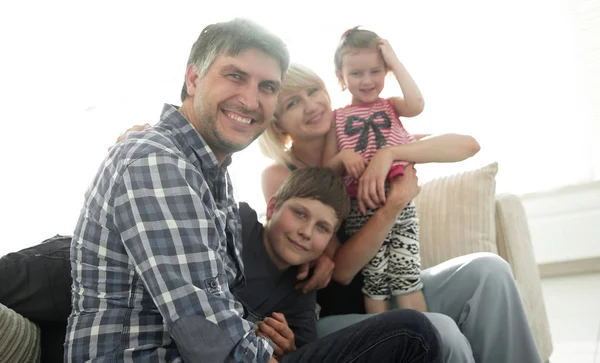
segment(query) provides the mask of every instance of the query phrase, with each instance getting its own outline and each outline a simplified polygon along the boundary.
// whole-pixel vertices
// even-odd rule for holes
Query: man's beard
[[[221,104],[216,108],[217,114],[213,114],[202,109],[199,110],[197,119],[203,127],[203,132],[201,133],[203,137],[213,151],[218,153],[230,155],[236,152],[242,151],[261,135],[264,130],[257,132],[247,144],[236,144],[226,139],[218,129],[218,114],[222,109]],[[212,109],[209,104],[207,109]]]

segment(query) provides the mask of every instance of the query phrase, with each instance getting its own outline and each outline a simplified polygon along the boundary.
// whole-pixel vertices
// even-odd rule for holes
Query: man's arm
[[[231,248],[230,244],[221,239],[224,226],[220,224],[215,206],[207,185],[200,174],[186,162],[173,155],[153,154],[130,163],[117,184],[113,203],[115,220],[127,253],[136,271],[163,318],[169,333],[174,340],[182,357],[186,362],[209,361],[220,361],[267,362],[271,358],[272,348],[267,341],[256,336],[249,323],[242,318],[243,308],[230,291],[229,283],[233,269],[223,260],[224,248]]]

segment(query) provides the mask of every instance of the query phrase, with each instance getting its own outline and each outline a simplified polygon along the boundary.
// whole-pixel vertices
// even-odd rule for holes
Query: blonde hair
[[[279,164],[286,165],[293,164],[291,156],[289,152],[293,144],[293,140],[290,135],[281,132],[277,127],[282,109],[282,105],[278,103],[275,113],[273,117],[268,124],[264,133],[259,137],[258,142],[261,152],[267,157],[273,160]],[[292,63],[287,71],[281,86],[279,97],[280,101],[287,95],[301,91],[310,88],[316,87],[323,91],[329,97],[327,90],[323,81],[315,72],[304,66]]]

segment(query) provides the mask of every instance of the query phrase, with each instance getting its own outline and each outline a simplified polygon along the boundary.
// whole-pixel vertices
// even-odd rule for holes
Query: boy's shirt
[[[246,282],[245,287],[235,293],[244,306],[247,320],[257,322],[271,316],[273,312],[283,313],[290,328],[294,332],[296,346],[299,347],[316,339],[316,293],[313,291],[305,294],[295,289],[297,270],[296,266],[283,270],[279,270],[270,258],[264,245],[264,227],[258,220],[256,212],[245,203],[239,203],[239,211],[242,223],[242,257]]]

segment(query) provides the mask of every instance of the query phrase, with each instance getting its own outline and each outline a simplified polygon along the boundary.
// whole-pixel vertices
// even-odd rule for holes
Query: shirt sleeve
[[[272,346],[265,340],[256,336],[249,323],[242,318],[243,308],[230,291],[226,269],[230,269],[223,257],[233,255],[223,231],[225,227],[216,214],[220,212],[202,175],[188,162],[174,155],[152,154],[129,164],[122,175],[122,180],[116,183],[114,197],[114,221],[120,233],[124,246],[137,274],[154,301],[184,361],[189,362],[218,362],[226,361],[249,362],[267,362],[272,354]]]
[[[317,339],[316,326],[316,322],[317,320],[315,311],[316,305],[316,292],[314,291],[298,296],[290,295],[284,305],[295,307],[289,311],[282,311],[290,328],[294,334],[295,341],[297,348],[301,347],[316,340]]]

